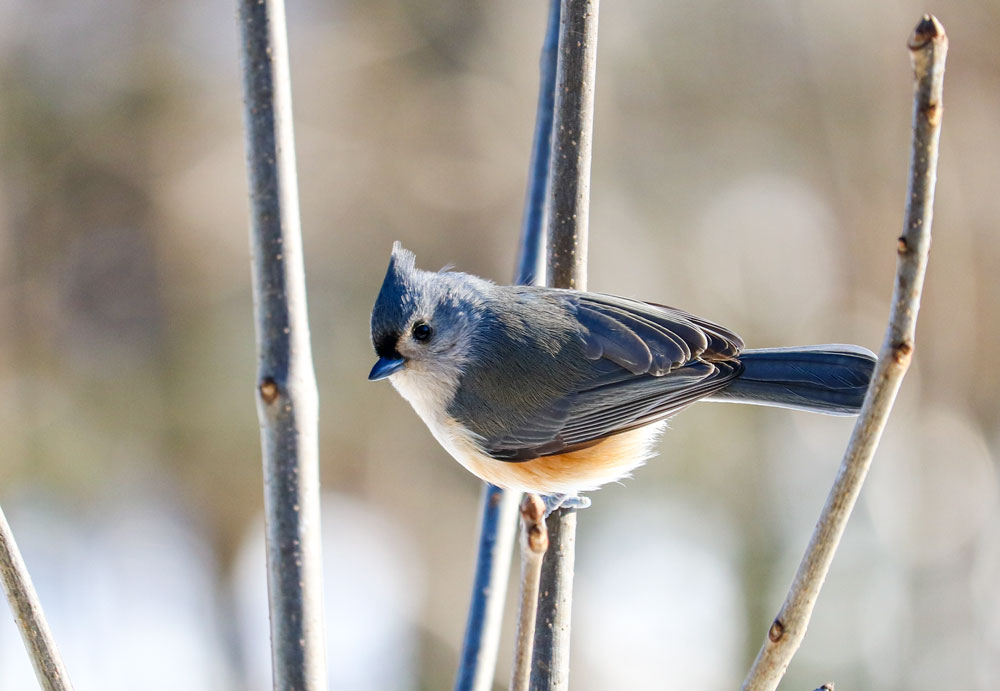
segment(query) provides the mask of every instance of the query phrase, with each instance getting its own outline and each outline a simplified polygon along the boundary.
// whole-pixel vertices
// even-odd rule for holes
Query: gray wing
[[[733,332],[673,308],[600,294],[576,293],[571,300],[582,328],[583,353],[589,364],[574,388],[526,417],[517,428],[481,441],[484,452],[499,460],[522,461],[584,448],[604,438],[666,418],[686,406],[725,387],[742,369],[737,357],[744,344]]]

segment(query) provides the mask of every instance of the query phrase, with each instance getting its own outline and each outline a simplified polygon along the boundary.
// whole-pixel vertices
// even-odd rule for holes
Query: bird
[[[388,379],[451,456],[479,478],[500,488],[543,495],[549,512],[559,506],[589,506],[582,494],[628,477],[654,454],[654,445],[670,417],[698,400],[723,401],[782,407],[836,415],[855,415],[860,411],[877,358],[870,350],[856,345],[834,344],[784,348],[747,349],[736,332],[673,307],[600,293],[525,285],[498,285],[486,279],[448,269],[435,272],[417,269],[415,255],[396,241],[371,316],[371,340],[378,359],[367,378],[373,381]]]

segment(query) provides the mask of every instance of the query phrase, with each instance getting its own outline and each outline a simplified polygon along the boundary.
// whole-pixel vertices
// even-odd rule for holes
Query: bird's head
[[[477,310],[481,302],[480,287],[485,281],[460,273],[424,271],[416,268],[414,254],[395,242],[386,275],[372,311],[371,322],[371,338],[378,360],[368,376],[370,380],[379,380],[405,370],[439,376],[456,375],[468,354]]]

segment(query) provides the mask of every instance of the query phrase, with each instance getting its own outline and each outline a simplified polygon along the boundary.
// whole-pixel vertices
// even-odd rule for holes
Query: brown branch
[[[510,687],[511,691],[527,691],[530,681],[533,644],[536,622],[536,613],[539,596],[540,575],[544,556],[548,548],[548,533],[544,519],[545,507],[543,500],[536,494],[524,495],[520,508],[521,522],[520,552],[521,558],[520,595],[514,654]]]
[[[23,641],[28,652],[40,687],[46,691],[70,691],[72,686],[53,637],[49,629],[38,597],[25,564],[16,544],[13,534],[4,514],[0,508],[0,580]]]
[[[903,232],[897,242],[897,270],[889,323],[869,390],[832,488],[784,603],[770,627],[766,638],[742,687],[744,691],[775,690],[803,638],[813,609],[846,525],[855,504],[914,349],[916,323],[930,244],[934,191],[942,110],[942,87],[948,42],[943,28],[934,16],[924,15],[909,41],[915,79],[912,150]]]

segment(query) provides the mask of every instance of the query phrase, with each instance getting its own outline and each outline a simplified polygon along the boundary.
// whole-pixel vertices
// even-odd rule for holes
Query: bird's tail
[[[872,352],[859,346],[832,344],[800,347],[745,350],[738,357],[744,367],[743,371],[728,387],[713,395],[710,400],[758,404],[797,409],[834,415],[856,415],[861,408],[877,358]]]

